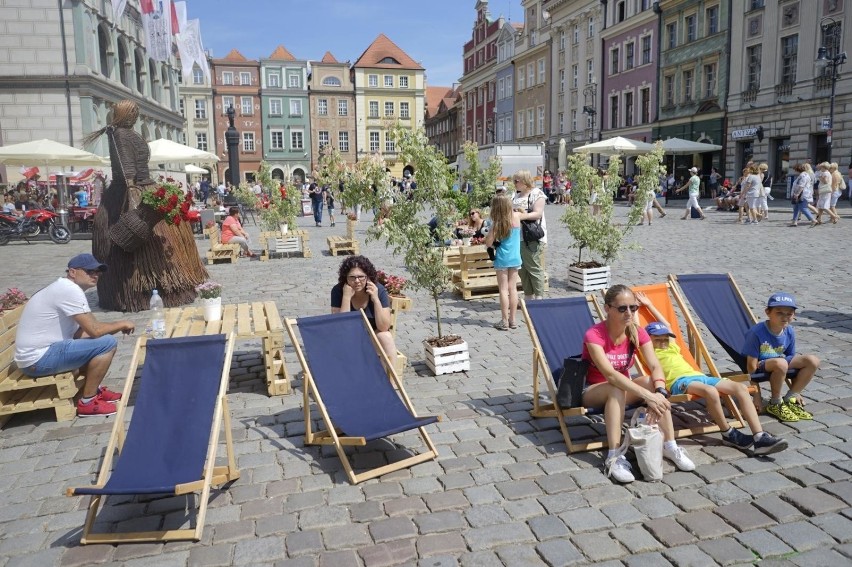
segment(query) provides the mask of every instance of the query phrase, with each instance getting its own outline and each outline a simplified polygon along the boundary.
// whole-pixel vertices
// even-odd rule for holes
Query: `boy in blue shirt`
[[[752,446],[753,454],[764,456],[784,450],[788,447],[787,441],[775,437],[764,431],[751,399],[751,395],[744,383],[705,375],[696,369],[684,358],[676,341],[669,339],[676,337],[669,328],[669,323],[643,292],[637,292],[635,295],[639,303],[646,307],[657,320],[644,327],[651,339],[656,354],[664,373],[668,392],[678,395],[689,394],[703,398],[708,412],[715,423],[719,426],[724,444],[744,450]],[[730,395],[735,400],[751,430],[752,436],[730,426],[725,417],[720,398],[720,394]]]
[[[766,309],[767,320],[757,324],[746,333],[742,354],[747,357],[747,371],[751,374],[758,372],[764,372],[769,375],[771,395],[766,411],[781,421],[790,422],[813,419],[812,415],[803,408],[800,395],[802,390],[808,385],[820,364],[819,358],[814,355],[804,355],[796,353],[795,331],[789,324],[794,318],[797,307],[794,297],[787,292],[778,292],[770,296]],[[787,394],[781,397],[781,390],[789,369],[797,369],[798,373],[793,378]]]

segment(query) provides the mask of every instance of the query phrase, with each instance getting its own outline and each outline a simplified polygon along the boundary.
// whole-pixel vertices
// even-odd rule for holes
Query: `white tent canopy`
[[[191,164],[187,164],[184,168],[184,172],[188,174],[208,174],[209,172],[205,169]]]
[[[588,144],[573,149],[574,152],[586,152],[595,154],[610,155],[639,155],[648,153],[654,150],[654,145],[636,140],[620,137],[614,137],[609,139]]]
[[[695,142],[675,137],[661,141],[666,154],[677,155],[683,155],[708,152],[721,150],[723,146],[712,144],[699,142]]]
[[[0,147],[0,164],[21,166],[25,165],[66,166],[101,166],[105,163],[103,158],[92,153],[47,139],[42,139],[34,141]]]
[[[174,163],[185,164],[198,162],[203,163],[218,162],[219,158],[215,154],[187,146],[170,140],[163,139],[159,139],[148,143],[151,152],[149,163],[159,164],[162,163]]]

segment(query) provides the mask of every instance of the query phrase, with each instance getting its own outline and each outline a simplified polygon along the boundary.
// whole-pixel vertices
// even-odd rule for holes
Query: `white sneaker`
[[[609,459],[605,463],[605,471],[607,476],[612,478],[621,483],[628,483],[633,482],[635,478],[631,470],[631,465],[623,455],[621,456]]]
[[[689,457],[684,449],[677,445],[672,451],[664,446],[663,451],[663,456],[673,462],[679,470],[687,472],[695,470],[695,464]]]

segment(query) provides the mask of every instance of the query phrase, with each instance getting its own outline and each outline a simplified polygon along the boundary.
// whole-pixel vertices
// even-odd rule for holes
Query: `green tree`
[[[487,206],[494,194],[497,178],[501,171],[501,159],[497,156],[490,156],[485,167],[480,164],[478,147],[475,142],[467,141],[462,148],[467,167],[461,173],[461,179],[460,194],[466,197],[458,202],[459,213],[463,216],[467,215],[471,209]],[[465,189],[468,183],[471,187],[471,191],[466,194]]]

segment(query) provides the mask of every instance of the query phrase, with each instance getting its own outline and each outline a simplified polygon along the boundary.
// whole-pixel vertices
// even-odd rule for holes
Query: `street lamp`
[[[590,143],[594,142],[596,117],[596,103],[597,85],[594,80],[585,87],[583,92],[584,96],[584,103],[587,103],[582,108],[583,114],[590,116],[591,125],[591,129],[589,137],[589,141]],[[591,104],[588,103],[591,98]]]
[[[829,56],[828,47],[823,45],[818,48],[818,54],[815,63],[818,69],[830,68],[831,89],[830,100],[830,106],[829,127],[827,131],[827,161],[832,162],[832,139],[836,85],[838,77],[838,67],[846,62],[847,58],[846,52],[840,52],[834,55]],[[825,31],[830,27],[835,28],[840,23],[830,17],[826,17],[821,20],[820,25],[825,40]],[[839,47],[835,50],[839,51]]]

